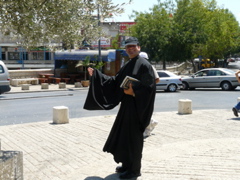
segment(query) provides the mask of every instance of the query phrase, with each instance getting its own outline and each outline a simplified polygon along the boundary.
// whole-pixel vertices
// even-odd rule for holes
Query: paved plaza
[[[153,118],[158,120],[158,124],[153,131],[151,136],[145,139],[142,163],[142,176],[136,180],[240,180],[240,118],[234,117],[231,109],[215,110],[193,110],[193,114],[181,115],[175,109],[171,112],[154,112]],[[102,149],[114,121],[115,115],[111,116],[99,116],[70,119],[69,124],[53,124],[51,116],[47,121],[4,126],[0,126],[0,132],[1,146],[2,150],[23,151],[24,180],[118,180],[118,174],[114,173],[116,165],[111,154],[103,152]]]

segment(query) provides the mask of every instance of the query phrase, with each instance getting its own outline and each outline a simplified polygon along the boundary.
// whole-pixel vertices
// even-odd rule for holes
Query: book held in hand
[[[132,86],[135,86],[140,84],[140,81],[139,80],[129,76],[126,76],[122,82],[120,86],[121,88],[128,89],[129,87],[129,85],[131,82]]]

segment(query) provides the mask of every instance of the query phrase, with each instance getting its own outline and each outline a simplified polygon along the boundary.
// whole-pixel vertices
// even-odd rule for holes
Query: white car
[[[160,78],[160,82],[156,84],[156,90],[164,90],[170,92],[175,92],[182,87],[182,81],[181,77],[169,71],[163,70],[158,70],[157,72]]]
[[[6,66],[3,62],[4,61],[0,61],[0,94],[2,94],[11,90],[10,85],[10,79],[7,67]]]

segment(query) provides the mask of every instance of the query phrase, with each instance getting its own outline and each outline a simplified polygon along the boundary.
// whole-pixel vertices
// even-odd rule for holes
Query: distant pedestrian
[[[240,110],[240,102],[238,102],[232,109],[233,112],[236,117],[238,117],[238,113]],[[240,75],[240,70],[238,70],[235,74],[236,78],[240,84],[240,80],[239,73]]]
[[[158,123],[158,121],[152,118],[151,119],[151,120],[149,124],[146,128],[143,135],[144,135],[144,138],[146,138],[150,136],[151,134],[151,133]],[[160,78],[154,66],[152,66],[154,71],[155,79],[155,80],[156,85],[159,81],[160,83]],[[149,58],[147,53],[145,52],[140,52],[140,54],[139,55],[144,58],[148,60]]]
[[[155,79],[156,84],[157,83],[160,82],[160,79],[158,74],[154,66],[152,66],[154,71]],[[147,53],[145,52],[140,52],[139,55],[144,58],[148,60],[149,58]]]

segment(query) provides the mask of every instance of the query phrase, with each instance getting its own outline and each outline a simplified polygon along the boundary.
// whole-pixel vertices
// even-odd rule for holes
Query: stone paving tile
[[[180,115],[175,112],[168,112],[154,113],[153,117],[159,121],[151,136],[145,139],[142,164],[142,176],[137,180],[240,180],[240,118],[233,117],[231,110],[203,110],[201,111],[193,111],[193,114],[187,115]],[[113,172],[117,165],[113,160],[112,155],[101,151],[112,125],[115,116],[100,116],[94,117],[71,119],[69,124],[53,125],[51,121],[5,126],[0,126],[0,135],[2,150],[10,150],[23,151],[24,175],[24,180],[33,180],[37,179],[42,180],[99,180],[103,179],[108,180],[117,180],[119,175]]]

